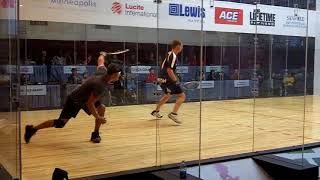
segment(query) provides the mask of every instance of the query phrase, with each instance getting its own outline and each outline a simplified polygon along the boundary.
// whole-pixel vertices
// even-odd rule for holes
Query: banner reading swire
[[[20,3],[24,5],[20,7],[20,20],[47,21],[107,25],[152,28],[174,29],[189,30],[201,30],[201,25],[203,22],[203,30],[210,31],[244,33],[253,33],[298,36],[306,36],[307,28],[309,36],[314,37],[318,33],[316,29],[316,21],[320,19],[315,11],[308,11],[309,15],[309,19],[307,21],[307,11],[302,9],[296,12],[294,8],[289,8],[276,6],[260,5],[258,9],[255,5],[218,1],[215,2],[215,7],[210,7],[209,0],[204,0],[203,7],[199,6],[199,4],[188,1],[177,0],[163,1],[159,4],[149,0],[54,0],[20,0]]]

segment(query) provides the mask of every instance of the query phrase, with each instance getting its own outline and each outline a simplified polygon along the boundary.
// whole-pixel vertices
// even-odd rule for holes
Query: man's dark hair
[[[182,44],[183,43],[179,40],[173,40],[171,46],[172,49],[176,48],[177,46],[181,46]]]
[[[116,64],[111,63],[111,64],[108,65],[107,69],[107,73],[108,75],[112,75],[112,74],[121,72],[121,70],[120,66],[119,66]]]

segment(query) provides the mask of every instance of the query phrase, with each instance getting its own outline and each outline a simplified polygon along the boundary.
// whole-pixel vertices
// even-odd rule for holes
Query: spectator
[[[264,79],[264,73],[262,69],[261,64],[257,64],[256,67],[256,74],[259,84],[259,89],[261,87]]]
[[[86,80],[89,76],[88,72],[86,70],[83,75],[82,82],[82,83],[86,81]]]
[[[210,80],[219,80],[219,76],[218,75],[215,71],[216,70],[211,70],[209,74],[207,79]]]
[[[68,83],[73,84],[81,84],[82,81],[80,77],[77,72],[77,69],[76,68],[72,68],[71,72],[73,73],[68,77]]]
[[[117,55],[113,55],[112,58],[111,58],[109,63],[107,64],[112,64],[110,63],[116,64],[121,66],[123,63],[123,62],[118,59]]]
[[[135,55],[133,54],[131,54],[129,58],[128,65],[135,65],[137,60]]]
[[[223,71],[222,70],[219,74],[219,80],[223,81],[224,80],[229,80],[230,79],[228,75]]]
[[[85,60],[84,60],[82,64],[85,65],[92,65],[93,63],[92,59],[92,55],[90,53]]]
[[[147,76],[145,81],[147,82],[145,83],[153,83],[157,81],[157,76],[156,76],[154,68],[150,68],[149,70],[149,74]]]
[[[198,64],[197,59],[198,58],[194,55],[189,63],[190,63],[190,66],[197,66]]]
[[[75,63],[73,60],[72,56],[71,58],[71,54],[69,51],[65,53],[64,56],[65,60],[65,64],[70,65],[74,65]]]
[[[285,90],[285,95],[291,94],[294,93],[294,89],[295,83],[296,81],[293,73],[289,73],[288,75],[284,76],[283,81],[284,86]]]
[[[149,63],[148,64],[156,65],[154,64],[156,64],[156,60],[155,56],[153,52],[151,52],[149,58]]]
[[[29,81],[29,76],[26,74],[21,74],[20,79],[20,83],[23,85],[27,85]]]
[[[53,57],[52,63],[54,64],[52,65],[65,65],[66,64],[66,60],[64,56],[63,58],[63,54],[62,50],[60,50],[58,55]]]
[[[10,77],[8,73],[7,75],[5,68],[0,68],[0,85],[8,85],[10,82]]]
[[[37,65],[50,65],[51,63],[47,56],[47,51],[46,50],[42,50],[41,53],[41,55],[37,62]]]
[[[238,69],[235,69],[232,75],[231,74],[231,79],[234,80],[240,80],[240,74]]]

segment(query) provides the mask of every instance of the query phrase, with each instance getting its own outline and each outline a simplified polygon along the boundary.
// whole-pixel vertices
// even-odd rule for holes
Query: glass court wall
[[[0,152],[9,152],[13,154],[14,176],[19,176],[19,164],[22,160],[22,174],[25,179],[48,179],[56,167],[66,170],[71,178],[122,173],[144,168],[154,168],[177,167],[184,160],[190,165],[196,165],[207,159],[295,146],[318,142],[316,114],[320,111],[317,107],[318,97],[314,95],[314,77],[316,46],[317,40],[315,26],[316,5],[314,0],[304,1],[293,0],[279,1],[271,0],[259,1],[241,0],[237,1],[167,0],[157,1],[141,0],[136,2],[126,1],[88,1],[85,6],[56,1],[43,2],[35,5],[33,1],[20,1],[21,19],[19,23],[19,34],[12,34],[4,33],[5,47],[9,44],[20,47],[6,49],[12,60],[6,60],[3,65],[18,65],[21,70],[15,74],[4,71],[4,76],[13,76],[21,87],[19,102],[21,111],[21,118],[14,116],[16,131],[11,135],[6,134],[0,137],[16,137],[9,143],[12,148]],[[88,78],[95,75],[101,51],[111,52],[129,48],[129,53],[106,56],[104,64],[115,63],[122,67],[121,79],[110,86],[100,101],[106,106],[107,124],[101,126],[100,133],[102,140],[100,144],[90,143],[90,135],[94,127],[94,119],[82,111],[62,129],[52,128],[38,131],[29,144],[21,142],[22,159],[19,155],[19,139],[19,131],[23,138],[25,124],[36,125],[47,120],[58,118],[68,95]],[[177,76],[186,96],[185,102],[177,114],[183,125],[177,125],[166,115],[171,112],[176,98],[172,97],[160,112],[164,116],[160,121],[150,115],[163,93],[157,82],[160,66],[171,48],[171,42],[175,39],[182,40],[184,49],[177,57]],[[15,87],[5,85],[6,89],[12,93]],[[13,108],[4,110],[4,117],[10,111],[15,112]],[[64,16],[56,15],[67,11],[71,13]],[[3,21],[6,26],[13,26],[7,21]],[[301,162],[304,153],[301,148]],[[15,44],[13,38],[19,38]],[[4,162],[5,166],[11,162]],[[41,168],[41,172],[34,171]],[[39,14],[46,15],[40,18]]]
[[[0,2],[0,90],[0,96],[1,100],[0,107],[0,174],[1,178],[15,179],[16,178],[21,179],[21,162],[20,139],[20,115],[18,105],[20,91],[19,90],[19,71],[18,71],[20,62],[18,61],[19,53],[19,45],[18,18],[19,12],[17,3],[13,1],[9,3]]]

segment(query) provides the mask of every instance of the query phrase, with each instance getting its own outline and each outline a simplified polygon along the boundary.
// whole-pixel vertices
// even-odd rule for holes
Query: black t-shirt
[[[107,88],[107,84],[106,83],[102,78],[103,77],[91,77],[83,83],[81,86],[76,89],[68,96],[76,105],[83,106],[86,104],[92,92],[94,95],[94,96],[98,97],[98,99],[103,95]]]
[[[160,72],[160,76],[158,77],[165,79],[167,83],[173,83],[174,81],[172,80],[167,72],[167,68],[171,68],[174,72],[175,74],[177,63],[177,57],[175,53],[171,51],[170,51],[165,59],[162,63]]]

